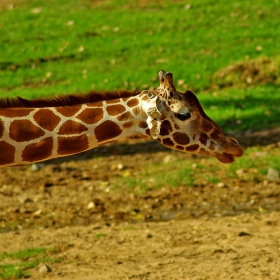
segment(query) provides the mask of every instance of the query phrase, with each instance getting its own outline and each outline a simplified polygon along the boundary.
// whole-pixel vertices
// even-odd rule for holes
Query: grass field
[[[63,94],[101,90],[126,89],[130,90],[154,88],[158,86],[156,75],[159,70],[172,71],[178,91],[190,89],[197,94],[208,115],[213,119],[226,131],[232,133],[261,130],[279,127],[280,119],[280,0],[231,1],[195,0],[190,1],[170,0],[78,0],[2,0],[0,4],[0,97],[11,97],[20,96],[28,99]],[[152,163],[132,177],[128,173],[114,181],[115,188],[123,186],[133,193],[145,193],[148,188],[188,186],[192,187],[200,182],[202,173],[206,183],[220,183],[231,177],[237,177],[240,170],[254,170],[241,175],[252,181],[248,174],[257,171],[254,180],[263,181],[270,167],[280,170],[279,149],[274,153],[264,147],[253,147],[246,149],[244,156],[231,165],[217,165],[216,159],[208,158],[203,162],[193,165],[191,159],[170,161],[166,164]],[[43,261],[53,262],[58,261],[50,258],[47,249],[35,248],[23,251],[6,253],[0,252],[0,278],[7,279],[29,277],[25,270],[36,266]]]
[[[192,89],[197,93],[208,114],[213,118],[227,131],[254,130],[277,126],[279,119],[280,81],[279,77],[280,69],[280,5],[278,1],[258,0],[253,2],[240,0],[230,4],[226,1],[197,0],[192,2],[180,1],[76,1],[72,0],[42,1],[28,1],[22,0],[2,7],[0,14],[0,97],[21,96],[27,98],[79,92],[87,92],[91,90],[136,89],[153,88],[157,86],[156,73],[162,69],[173,72],[179,90]]]

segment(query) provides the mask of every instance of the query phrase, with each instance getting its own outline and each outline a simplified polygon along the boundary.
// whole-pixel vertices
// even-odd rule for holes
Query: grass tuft
[[[0,260],[3,264],[0,264],[0,279],[15,279],[28,278],[31,276],[28,270],[36,267],[42,262],[50,263],[60,261],[53,259],[48,256],[48,250],[44,248],[28,248],[26,249],[14,252],[7,252],[0,254]]]

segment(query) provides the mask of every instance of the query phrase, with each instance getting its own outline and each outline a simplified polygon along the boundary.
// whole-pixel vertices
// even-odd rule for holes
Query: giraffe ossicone
[[[136,92],[123,91],[100,93],[95,92],[84,95],[69,95],[50,99],[26,100],[21,98],[0,100],[0,167],[6,167],[15,165],[32,163],[65,156],[85,151],[112,142],[136,138],[152,138],[169,148],[183,152],[213,156],[223,163],[233,162],[235,158],[242,156],[243,150],[235,139],[225,134],[221,128],[205,114],[196,96],[190,90],[183,93],[176,90],[173,81],[173,75],[169,72],[161,71],[157,74],[160,81],[159,87],[154,90],[147,90]]]

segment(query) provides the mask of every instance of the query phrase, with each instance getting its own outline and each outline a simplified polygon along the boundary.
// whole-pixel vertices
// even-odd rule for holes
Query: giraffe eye
[[[188,112],[184,113],[179,113],[175,115],[179,120],[184,121],[190,118],[191,116],[192,115]]]

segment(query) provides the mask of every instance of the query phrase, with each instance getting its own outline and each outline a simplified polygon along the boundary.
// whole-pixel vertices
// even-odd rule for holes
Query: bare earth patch
[[[175,188],[152,188],[143,193],[121,185],[119,178],[131,178],[152,162],[156,163],[165,160],[190,157],[192,163],[199,164],[205,158],[172,152],[153,142],[130,142],[117,145],[102,147],[81,155],[68,158],[65,162],[52,161],[38,170],[32,170],[31,166],[22,166],[0,170],[0,252],[11,252],[34,247],[53,248],[54,257],[60,259],[60,263],[50,263],[52,271],[42,275],[37,269],[30,270],[33,279],[273,279],[280,279],[280,201],[280,181],[261,180],[253,176],[254,170],[226,180],[222,186],[214,183],[203,183],[203,173],[201,183]],[[280,134],[277,129],[239,136],[245,146],[263,145],[267,151],[272,153],[279,148]],[[252,180],[245,180],[249,172],[252,176]]]
[[[39,274],[36,270],[32,271],[32,279],[169,279],[275,279],[279,279],[280,253],[280,215],[277,211],[270,214],[256,215],[245,214],[235,217],[229,217],[193,219],[178,221],[143,223],[132,225],[122,224],[110,226],[95,224],[89,226],[69,227],[54,229],[37,230],[33,229],[7,233],[0,239],[0,246],[12,250],[28,246],[33,247],[40,246],[61,248],[57,255],[62,259],[61,263],[52,264],[52,272],[46,275]]]
[[[254,85],[265,84],[269,83],[279,85],[280,81],[279,79],[280,69],[280,62],[278,57],[273,59],[265,57],[259,57],[259,58],[242,62],[239,62],[222,69],[215,73],[213,78],[214,82],[214,87],[224,88],[225,87],[235,86],[244,87]]]

